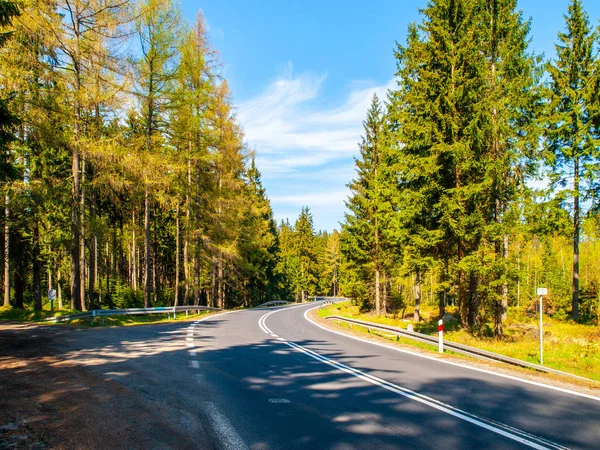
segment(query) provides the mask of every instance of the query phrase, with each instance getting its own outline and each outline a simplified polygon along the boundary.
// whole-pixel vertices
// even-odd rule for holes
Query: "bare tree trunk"
[[[131,255],[132,265],[132,286],[135,293],[136,293],[138,288],[137,284],[138,278],[137,258],[136,239],[136,231],[135,210],[135,206],[132,205],[132,251]]]
[[[90,247],[90,257],[89,280],[89,285],[88,289],[89,293],[89,301],[90,309],[96,308],[95,287],[97,276],[97,243],[98,243],[95,223],[96,215],[97,192],[92,187],[92,202],[90,208],[90,222],[91,224],[90,228],[92,241]]]
[[[388,288],[388,284],[387,275],[384,271],[383,274],[383,286],[382,291],[383,289],[382,296],[382,311],[384,315],[387,314],[387,304]]]
[[[574,214],[573,223],[574,227],[573,244],[573,271],[572,294],[572,316],[573,320],[579,320],[579,247],[580,225],[579,191],[579,161],[577,155],[574,158],[574,209]]]
[[[380,297],[380,274],[379,269],[380,268],[376,267],[375,272],[375,297],[376,315],[379,316],[381,312]]]
[[[150,230],[150,201],[148,188],[146,185],[145,192],[145,263],[144,272],[145,278],[144,301],[144,307],[146,308],[150,307],[151,295],[151,275]]]
[[[42,261],[40,257],[40,240],[38,219],[36,217],[34,224],[34,240],[33,263],[33,277],[34,299],[34,308],[37,312],[42,310],[41,283]]]
[[[62,292],[61,281],[61,273],[60,266],[57,273],[57,292],[58,304],[58,308],[61,309],[63,308]]]
[[[215,261],[213,261],[212,264],[212,274],[211,295],[211,306],[213,307],[217,306],[217,265]]]
[[[417,323],[420,322],[420,315],[421,291],[421,271],[417,269],[415,279],[415,306],[413,316],[413,321]]]
[[[176,209],[176,250],[175,255],[176,259],[175,266],[175,273],[174,302],[174,306],[179,306],[179,287],[180,279],[179,281],[180,271],[180,231],[179,208],[179,204],[177,204]]]
[[[218,265],[217,273],[218,289],[218,302],[219,308],[224,308],[225,306],[224,292],[223,279],[223,264],[221,260],[219,260]]]
[[[80,193],[79,182],[79,155],[78,150],[74,147],[72,158],[72,175],[73,179],[72,194],[72,200],[71,223],[72,228],[71,251],[71,309],[76,310],[82,310],[80,285],[81,281],[80,262],[80,233],[79,210],[79,197]]]
[[[508,300],[508,284],[506,274],[505,275],[505,279],[502,286],[502,312],[501,319],[503,323],[507,320]],[[505,234],[504,236],[503,249],[503,257],[506,269],[508,266],[509,244],[509,236]]]
[[[378,218],[375,214],[375,299],[376,315],[379,316],[381,312],[380,289],[380,278],[379,255],[379,243],[378,222]]]
[[[80,238],[80,281],[80,293],[82,310],[87,309],[86,305],[85,284],[86,280],[85,273],[86,269],[85,248],[85,183],[86,161],[84,153],[82,156],[81,182],[80,203],[80,227],[81,231]]]
[[[10,247],[9,210],[9,196],[8,191],[5,195],[5,212],[4,235],[4,306],[9,308],[10,304],[10,271],[9,273],[10,265],[10,256],[9,251]]]
[[[189,248],[191,224],[191,161],[188,157],[187,178],[186,203],[186,214],[185,237],[183,252],[184,276],[185,283],[184,296],[184,301],[186,305],[189,305],[190,281],[189,258]]]

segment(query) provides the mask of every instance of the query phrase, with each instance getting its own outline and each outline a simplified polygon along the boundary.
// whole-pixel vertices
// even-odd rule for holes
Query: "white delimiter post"
[[[539,334],[540,338],[540,364],[543,364],[543,308],[542,301],[543,297],[544,296],[540,295],[539,300],[539,310],[540,328],[540,332]]]
[[[439,353],[443,353],[443,331],[444,333],[443,321],[441,318],[438,322],[438,347]]]

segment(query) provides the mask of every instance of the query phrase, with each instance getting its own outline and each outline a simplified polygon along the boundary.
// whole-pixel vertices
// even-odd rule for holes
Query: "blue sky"
[[[393,54],[395,41],[404,42],[408,23],[421,20],[417,9],[426,6],[426,0],[321,1],[243,0],[181,0],[185,17],[192,23],[199,8],[203,9],[212,46],[219,51],[224,73],[233,93],[233,102],[250,148],[255,150],[257,162],[277,220],[288,218],[293,223],[303,206],[310,206],[316,229],[334,230],[344,218],[345,200],[350,192],[345,185],[355,176],[353,158],[357,155],[363,120],[374,91],[383,99],[387,90],[394,85],[395,61]],[[557,33],[564,28],[563,16],[570,0],[522,0],[518,3],[526,18],[532,18],[531,49],[552,58]],[[593,25],[597,25],[600,14],[600,1],[583,0]]]

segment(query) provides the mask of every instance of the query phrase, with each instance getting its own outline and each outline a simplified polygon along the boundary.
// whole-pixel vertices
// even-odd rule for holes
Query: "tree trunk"
[[[421,271],[417,269],[415,280],[415,305],[413,317],[413,322],[419,323],[421,318],[420,315],[421,291]]]
[[[378,267],[376,267],[375,272],[375,298],[376,316],[380,316],[381,311],[380,296],[380,272]]]
[[[387,275],[384,271],[383,273],[383,277],[382,300],[382,311],[384,315],[387,314],[387,307],[388,287],[388,282]]]
[[[135,206],[132,205],[132,250],[131,254],[132,268],[131,281],[132,279],[132,285],[134,293],[137,293],[138,285],[137,287],[138,275],[137,260],[136,237],[136,233],[135,210]]]
[[[80,262],[80,240],[79,203],[80,199],[79,176],[79,155],[78,150],[74,147],[72,158],[72,178],[73,176],[71,215],[72,236],[71,243],[71,310],[81,310],[81,281],[80,277],[81,273]]]
[[[92,187],[92,201],[90,209],[90,228],[92,240],[90,244],[90,257],[89,280],[89,301],[90,309],[97,308],[96,302],[95,287],[97,276],[97,248],[98,242],[95,223],[96,215],[97,193]]]
[[[215,261],[213,261],[212,266],[212,274],[211,295],[211,306],[213,307],[217,306],[217,266]]]
[[[145,200],[145,259],[144,275],[145,279],[144,300],[144,307],[146,308],[150,307],[151,295],[151,275],[150,230],[150,201],[148,188],[146,185],[144,198]]]
[[[86,275],[85,243],[85,183],[86,161],[85,156],[83,153],[81,164],[81,180],[80,203],[80,227],[81,231],[80,236],[80,294],[82,310],[86,310],[86,297],[85,293]],[[89,305],[89,299],[87,304]]]
[[[42,310],[41,280],[42,266],[42,261],[40,257],[40,245],[39,226],[37,218],[35,220],[33,232],[34,232],[34,240],[33,263],[33,279],[34,301],[34,308],[37,312]]]
[[[217,268],[218,293],[218,302],[219,308],[225,308],[224,289],[223,276],[224,272],[223,267],[223,263],[220,259]]]
[[[10,259],[9,248],[10,248],[9,209],[9,196],[8,191],[5,196],[5,211],[4,234],[4,307],[10,307]]]
[[[175,266],[175,275],[174,302],[174,306],[179,306],[179,286],[180,282],[179,278],[180,274],[180,231],[179,208],[179,204],[177,204],[176,209],[176,250],[175,255],[176,259]]]
[[[502,306],[501,319],[503,323],[507,320],[508,300],[508,284],[506,271],[508,268],[509,243],[509,237],[506,233],[504,236],[503,249],[503,256],[505,267],[505,278],[502,287]]]
[[[61,283],[61,274],[60,265],[57,272],[57,292],[58,304],[58,308],[61,309],[63,308],[62,292]]]
[[[577,155],[574,158],[574,214],[573,223],[574,227],[573,244],[573,270],[572,293],[572,316],[573,320],[579,320],[579,246],[580,224],[579,195],[579,161]]]

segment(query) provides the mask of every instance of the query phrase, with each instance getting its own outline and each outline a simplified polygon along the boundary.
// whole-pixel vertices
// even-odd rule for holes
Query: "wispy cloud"
[[[366,114],[372,95],[376,92],[383,100],[391,83],[384,85],[374,85],[350,91],[341,104],[323,108],[319,98],[328,75],[307,73],[293,76],[290,64],[282,77],[275,80],[258,96],[241,103],[238,107],[238,116],[244,128],[248,143],[256,149],[260,166],[287,171],[300,170],[305,167],[314,167],[329,163],[339,158],[345,158],[355,153],[362,129],[362,121]]]
[[[344,203],[349,193],[346,185],[354,176],[353,156],[358,153],[358,144],[363,131],[362,124],[374,93],[383,101],[388,90],[394,86],[393,81],[383,84],[360,82],[349,86],[345,96],[336,103],[326,103],[324,93],[327,86],[327,73],[305,73],[293,75],[291,62],[279,77],[273,81],[258,95],[238,105],[238,117],[243,127],[250,147],[256,149],[257,162],[261,171],[277,217],[281,219],[288,218],[293,221],[303,204],[312,208],[317,228],[331,229],[343,219]]]

